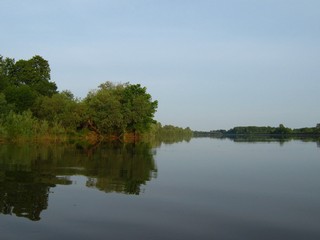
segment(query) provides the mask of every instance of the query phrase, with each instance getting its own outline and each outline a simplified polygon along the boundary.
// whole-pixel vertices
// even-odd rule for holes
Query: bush
[[[35,130],[34,126],[36,125],[37,121],[32,115],[31,111],[26,111],[20,114],[15,113],[11,111],[10,111],[8,115],[4,118],[4,122],[2,126],[5,130],[6,134],[6,138],[8,138],[12,140],[16,140],[19,138],[29,138],[35,135]]]

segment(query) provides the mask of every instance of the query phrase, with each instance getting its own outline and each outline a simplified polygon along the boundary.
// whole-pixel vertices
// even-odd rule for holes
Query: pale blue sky
[[[227,129],[241,125],[264,125],[277,126],[281,123],[292,128],[314,126],[320,122],[320,0],[143,0],[57,0],[53,1],[35,0],[0,0],[0,55],[17,59],[28,59],[35,55],[40,55],[50,62],[52,80],[56,82],[60,90],[69,89],[78,97],[85,97],[88,91],[94,89],[104,81],[139,83],[147,87],[148,91],[160,104],[155,118],[163,124],[171,124],[196,130]]]

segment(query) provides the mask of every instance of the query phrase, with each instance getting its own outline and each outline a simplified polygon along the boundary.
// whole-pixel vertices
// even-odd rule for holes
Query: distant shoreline
[[[218,130],[204,131],[195,131],[192,133],[196,136],[224,136],[228,137],[241,136],[249,136],[282,137],[320,137],[320,124],[317,124],[316,127],[307,128],[307,127],[303,128],[293,129],[285,127],[282,123],[278,127],[262,126],[240,126],[227,130],[222,129]]]

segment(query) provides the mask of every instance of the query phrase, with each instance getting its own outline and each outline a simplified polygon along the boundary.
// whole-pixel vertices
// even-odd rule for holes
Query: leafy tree
[[[115,134],[118,136],[126,132],[142,132],[148,129],[151,123],[153,123],[153,117],[157,107],[157,101],[151,101],[151,95],[146,92],[146,88],[139,85],[130,85],[129,83],[121,84],[114,84],[110,82],[105,83],[100,85],[98,90],[91,91],[85,99],[85,103],[87,107],[87,113],[88,123],[92,129],[99,133],[106,134]]]
[[[120,100],[121,97],[119,93],[123,90],[123,85],[116,86],[109,82],[100,85],[98,90],[90,92],[86,98],[85,103],[87,106],[87,115],[89,127],[93,130],[100,134],[115,134],[120,135],[124,133],[125,125],[121,109],[122,108]]]
[[[35,56],[28,60],[20,60],[16,62],[14,59],[0,57],[0,91],[5,95],[5,99],[7,103],[13,106],[14,111],[22,113],[22,112],[32,108],[36,100],[40,96],[51,96],[55,93],[57,88],[56,84],[50,81],[50,68],[48,62],[40,56]]]
[[[50,69],[48,61],[44,59],[40,56],[37,55],[29,60],[20,60],[15,63],[13,76],[12,77],[12,83],[17,86],[23,85],[27,85],[29,86],[41,95],[46,96],[50,96],[57,92],[57,88],[56,84],[50,81]]]
[[[36,103],[33,109],[34,114],[40,119],[46,120],[51,123],[55,122],[59,122],[62,126],[71,130],[75,130],[80,123],[82,119],[81,113],[83,112],[81,105],[78,101],[74,99],[73,94],[69,91],[65,91],[52,95],[51,97],[45,96],[38,98]]]
[[[149,129],[150,124],[154,123],[153,117],[158,105],[158,101],[152,101],[151,95],[146,92],[146,87],[141,87],[140,83],[135,85],[127,85],[124,90],[123,95],[122,101],[123,105],[123,113],[127,126],[126,130],[129,132],[143,132]]]
[[[278,134],[283,134],[281,135],[288,134],[292,133],[292,130],[290,128],[286,128],[283,124],[279,124],[279,127],[275,129],[275,133]]]
[[[0,92],[4,90],[5,88],[9,86],[10,82],[10,77],[12,74],[14,68],[15,62],[15,60],[14,59],[6,58],[4,59],[0,54]]]

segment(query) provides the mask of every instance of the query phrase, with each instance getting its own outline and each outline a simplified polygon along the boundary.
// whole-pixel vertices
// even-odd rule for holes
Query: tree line
[[[157,122],[151,126],[151,128],[148,133],[144,136],[150,142],[154,144],[154,146],[159,146],[162,144],[160,143],[170,144],[184,141],[189,142],[193,136],[193,131],[188,127],[184,128],[171,125],[164,125],[164,127],[161,123]]]
[[[154,116],[158,106],[158,101],[152,99],[146,88],[138,84],[106,82],[98,86],[98,88],[89,92],[84,99],[76,98],[70,90],[58,91],[57,86],[51,79],[49,62],[42,57],[37,55],[28,60],[21,60],[15,61],[15,59],[0,57],[0,139],[8,139],[38,137],[44,136],[58,138],[77,134],[84,135],[89,133],[97,137],[106,136],[112,136],[115,138],[120,138],[127,134],[132,134],[135,136],[149,131],[152,125],[156,123]]]
[[[309,127],[293,129],[286,127],[282,124],[278,124],[280,125],[278,127],[262,126],[239,126],[232,128],[228,130],[221,129],[217,130],[213,130],[209,132],[195,132],[193,133],[197,136],[222,136],[243,135],[267,135],[290,136],[318,135],[320,135],[320,124],[318,124],[314,127]]]

